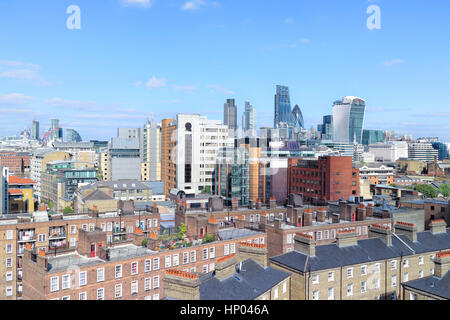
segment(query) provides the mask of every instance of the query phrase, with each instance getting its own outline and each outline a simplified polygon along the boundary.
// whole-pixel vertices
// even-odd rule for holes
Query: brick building
[[[302,159],[289,159],[288,168],[288,192],[294,194],[302,194],[305,202],[316,204],[321,204],[327,201],[336,201],[340,199],[349,199],[350,197],[359,195],[359,169],[353,168],[352,157],[343,157],[329,156],[327,157],[320,157],[316,160]]]
[[[21,299],[22,293],[22,268],[25,249],[28,243],[33,250],[56,253],[74,250],[79,240],[79,230],[94,230],[98,228],[106,232],[106,239],[105,244],[121,242],[129,235],[133,233],[136,226],[141,226],[144,234],[154,233],[159,234],[160,219],[159,208],[155,207],[142,210],[127,209],[128,205],[122,205],[122,212],[120,216],[117,212],[103,213],[90,209],[89,214],[79,215],[50,215],[45,211],[31,214],[11,215],[0,218],[0,247],[6,250],[0,250],[0,264],[0,273],[6,276],[0,280],[0,299]]]
[[[430,199],[424,201],[425,219],[425,229],[429,230],[431,221],[439,219],[445,220],[447,227],[450,227],[450,200],[440,199]]]
[[[370,226],[370,239],[357,240],[355,231],[342,231],[337,234],[337,243],[316,247],[316,242],[312,236],[304,233],[297,233],[295,239],[295,251],[278,256],[270,258],[270,266],[292,273],[291,290],[291,300],[356,300],[401,299],[403,295],[400,283],[422,278],[435,273],[433,260],[437,253],[450,249],[450,229],[445,229],[445,225],[441,223],[435,224],[432,230],[418,233],[414,224],[397,222],[394,227],[394,232],[387,226],[378,225]]]
[[[8,167],[11,174],[20,175],[26,174],[30,172],[31,154],[24,152],[0,152],[0,166]]]
[[[174,269],[179,272],[200,273],[207,273],[214,270],[218,259],[235,254],[240,242],[257,243],[264,242],[265,234],[251,231],[244,233],[233,230],[222,230],[219,235],[219,240],[171,250],[164,250],[160,248],[160,240],[152,232],[147,238],[142,232],[140,228],[135,228],[133,233],[127,235],[127,240],[114,244],[107,244],[107,233],[97,228],[89,231],[79,230],[79,240],[77,248],[68,253],[57,255],[40,250],[32,249],[30,244],[25,250],[25,255],[23,265],[23,298],[28,300],[160,300],[164,295],[164,290],[161,283],[166,271]],[[143,247],[143,239],[147,240],[147,246]]]

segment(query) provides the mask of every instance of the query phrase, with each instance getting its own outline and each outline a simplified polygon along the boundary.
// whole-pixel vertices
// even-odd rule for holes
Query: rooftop
[[[410,255],[436,251],[447,250],[450,248],[450,229],[447,229],[446,233],[432,235],[431,231],[417,232],[417,241],[413,242],[407,235],[392,235],[392,246],[388,246],[379,238],[370,238],[357,241],[357,245],[344,247],[339,247],[336,243],[320,246],[316,246],[316,255],[310,257],[298,251],[294,251],[275,257],[270,258],[270,260],[301,272],[324,270],[343,266],[373,262]]]
[[[424,292],[446,299],[450,299],[450,272],[448,272],[441,278],[435,276],[431,276],[403,283],[404,287],[408,287]]]
[[[260,296],[290,276],[290,274],[286,272],[269,267],[264,268],[252,259],[249,259],[242,262],[242,266],[239,271],[237,266],[236,273],[222,280],[214,276],[214,273],[209,273],[200,277],[201,284],[200,287],[200,300],[252,300]]]

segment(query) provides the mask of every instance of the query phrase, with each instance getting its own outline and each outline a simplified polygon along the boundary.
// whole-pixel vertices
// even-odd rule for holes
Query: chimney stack
[[[158,236],[153,232],[152,231],[149,235],[149,236],[147,239],[147,248],[150,250],[155,251],[159,251],[159,243]]]
[[[316,243],[314,239],[311,235],[304,233],[296,233],[295,237],[294,238],[294,250],[302,253],[309,256],[314,257],[316,253],[315,254],[315,249]]]
[[[340,230],[342,231],[338,231],[336,236],[337,242],[338,247],[341,248],[352,246],[356,246],[357,244],[357,236],[355,230]]]
[[[253,200],[249,200],[249,203],[248,208],[250,209],[254,209],[255,205],[254,201]]]
[[[237,263],[237,260],[235,254],[231,254],[233,255],[229,255],[217,260],[217,263],[215,267],[215,274],[218,279],[222,280],[234,274],[236,270],[235,267]]]
[[[260,210],[262,207],[262,203],[260,199],[258,199],[256,203],[256,209]]]
[[[273,197],[271,197],[269,201],[269,208],[272,209],[276,208],[276,199]]]
[[[282,220],[277,218],[274,221],[274,227],[276,230],[280,230],[282,225]]]
[[[365,208],[364,204],[360,204],[357,209],[356,216],[356,221],[362,221],[366,220],[366,206]]]
[[[163,279],[163,283],[164,293],[165,297],[182,300],[200,300],[200,291],[199,287],[201,283],[197,273],[195,274],[171,269],[166,271],[166,274]]]
[[[313,214],[313,210],[309,208],[308,208],[304,210],[303,220],[303,224],[305,227],[308,226],[312,226]]]
[[[441,219],[439,220],[437,220],[431,221],[430,226],[431,232],[433,235],[437,234],[446,233],[446,225],[447,227],[445,220]]]
[[[441,252],[436,254],[436,256],[434,260],[435,268],[435,276],[441,278],[445,276],[450,269],[450,250],[446,250],[448,251]]]
[[[372,238],[378,237],[388,246],[392,246],[392,232],[390,228],[386,226],[375,224],[376,225],[371,225],[369,228],[369,237]]]
[[[369,217],[373,217],[374,209],[374,207],[372,203],[369,203],[366,209],[366,216]]]
[[[325,208],[318,208],[316,212],[316,218],[317,222],[325,222],[326,220],[326,214],[327,212]]]
[[[417,228],[415,224],[398,221],[395,225],[395,233],[400,234],[404,234],[408,236],[411,240],[411,241],[416,242],[417,240]]]
[[[239,248],[239,258],[240,262],[244,261],[248,259],[252,259],[254,260],[264,268],[266,268],[268,264],[267,253],[267,249],[266,245],[258,244],[252,244],[245,242],[241,242]]]
[[[340,214],[338,213],[331,213],[332,221],[333,225],[334,224],[340,223]]]
[[[244,229],[245,227],[245,221],[243,216],[241,215],[239,215],[235,221],[235,227],[238,229]]]

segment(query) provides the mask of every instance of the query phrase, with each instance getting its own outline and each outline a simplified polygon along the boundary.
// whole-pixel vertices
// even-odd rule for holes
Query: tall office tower
[[[249,103],[251,102],[245,102],[245,110],[242,119],[242,127],[244,136],[247,136],[252,137],[256,135],[256,111],[254,107]]]
[[[291,120],[291,125],[297,130],[302,129],[300,128],[305,128],[304,120],[303,115],[299,106],[297,105],[296,104],[293,110],[292,110],[290,118]]]
[[[176,144],[176,128],[177,128],[175,119],[163,119],[161,123],[161,178],[164,183],[164,192],[166,197],[169,197],[170,193],[172,189],[176,188],[176,152],[175,148]]]
[[[72,129],[66,129],[66,142],[82,142],[82,139],[80,135],[76,130]]]
[[[291,114],[291,106],[289,92],[289,87],[277,85],[276,88],[275,102],[274,119],[274,128],[278,128],[281,122],[287,123]]]
[[[39,121],[35,120],[33,120],[32,125],[31,134],[31,138],[34,140],[39,140]]]
[[[110,176],[112,181],[121,180],[141,180],[141,165],[140,146],[139,139],[133,138],[112,138],[111,142],[110,142],[108,151],[110,164],[109,168],[110,170]]]
[[[154,121],[147,121],[142,131],[142,146],[141,150],[142,156],[142,162],[141,175],[143,181],[161,181],[161,127]]]
[[[51,133],[48,140],[53,141],[59,140],[57,141],[62,141],[63,137],[63,131],[61,127],[60,126],[59,119],[51,119],[51,126],[50,131]]]
[[[333,120],[332,115],[325,115],[327,116],[323,116],[323,122],[321,130],[323,140],[333,140]]]
[[[235,99],[227,99],[227,101],[224,105],[224,125],[228,125],[229,131],[230,136],[236,136],[237,128],[238,130],[237,119],[237,107],[235,104]]]
[[[188,194],[198,194],[202,192],[213,193],[213,187],[214,173],[218,151],[230,143],[228,127],[217,120],[209,120],[203,116],[192,114],[178,114],[176,125],[176,188],[182,190]]]
[[[446,143],[439,142],[432,142],[432,145],[434,149],[438,150],[438,160],[440,160],[441,161],[450,157],[450,150]]]
[[[365,101],[359,97],[348,96],[339,101],[335,101],[333,105],[333,129],[334,133],[333,137],[333,141],[337,143],[351,143],[355,142],[361,144],[362,140],[363,127],[365,112]]]
[[[7,214],[8,212],[8,198],[9,200],[8,193],[8,169],[9,168],[0,166],[0,215]]]

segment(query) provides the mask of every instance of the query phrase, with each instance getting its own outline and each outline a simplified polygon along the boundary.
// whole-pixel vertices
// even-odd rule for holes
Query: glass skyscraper
[[[237,107],[235,104],[235,99],[227,99],[227,101],[224,105],[224,125],[228,125],[230,135],[235,135],[237,128],[238,128],[237,123]]]
[[[82,142],[82,139],[79,133],[73,129],[66,129],[66,142]]]
[[[34,119],[32,123],[31,138],[34,140],[39,140],[39,121],[35,120]]]
[[[242,119],[242,129],[245,137],[246,136],[255,136],[256,134],[256,113],[255,108],[249,103],[251,102],[245,102],[245,110]]]
[[[373,144],[381,142],[385,142],[384,133],[384,131],[380,130],[363,130],[362,144],[367,145]]]
[[[365,101],[359,97],[348,96],[339,101],[335,101],[333,107],[333,141],[339,143],[351,143],[355,142],[361,144],[362,142],[363,126],[365,114]]]
[[[289,88],[285,86],[277,85],[276,88],[275,102],[274,119],[274,128],[278,128],[279,124],[283,122],[288,123],[290,119],[291,113],[291,105],[289,93]]]

